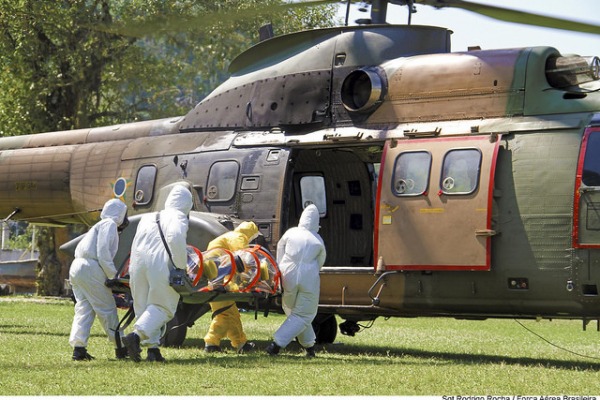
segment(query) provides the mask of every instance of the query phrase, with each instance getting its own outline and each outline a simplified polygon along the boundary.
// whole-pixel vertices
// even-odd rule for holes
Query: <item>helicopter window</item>
[[[141,206],[149,204],[152,199],[153,195],[155,181],[157,170],[156,166],[152,165],[144,165],[139,169],[136,180],[134,194],[134,199],[136,204]]]
[[[451,150],[445,155],[442,167],[442,174],[440,184],[442,193],[447,194],[469,194],[474,192],[477,188],[479,177],[481,161],[481,152],[477,149],[458,149]]]
[[[232,199],[236,191],[236,186],[239,169],[239,164],[235,161],[223,161],[214,163],[211,167],[209,174],[206,194],[208,201],[219,202],[228,201]]]
[[[326,206],[325,181],[323,176],[303,176],[300,180],[300,187],[302,203],[302,210],[311,204],[315,204],[319,211],[320,216],[324,217],[327,211]]]
[[[596,156],[600,153],[600,132],[592,132],[588,137],[586,146],[582,177],[582,182],[587,186],[600,186],[600,158]]]
[[[400,153],[395,161],[394,170],[392,181],[392,192],[397,196],[413,196],[425,194],[427,191],[430,173],[431,163],[432,158],[430,153],[425,151],[414,151]]]

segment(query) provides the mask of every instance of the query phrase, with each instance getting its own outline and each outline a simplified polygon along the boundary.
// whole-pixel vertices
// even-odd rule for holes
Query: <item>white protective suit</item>
[[[101,220],[88,231],[76,247],[75,256],[70,268],[69,276],[74,296],[76,300],[75,311],[69,342],[72,347],[86,347],[96,314],[110,340],[115,344],[115,331],[119,322],[116,304],[111,289],[105,286],[106,279],[114,279],[117,272],[113,260],[118,248],[119,241],[118,226],[122,224],[126,216],[127,206],[121,201],[117,199],[112,199],[106,202],[101,213]]]
[[[320,281],[319,272],[325,261],[326,252],[323,240],[318,233],[319,227],[319,212],[315,205],[311,204],[302,212],[298,227],[288,229],[277,244],[277,260],[282,276],[282,284],[283,288],[282,305],[287,318],[274,335],[274,342],[284,349],[296,336],[301,346],[309,348],[314,346],[316,339],[315,333],[312,327],[312,322],[317,312],[320,289]]]
[[[136,320],[134,331],[140,338],[142,344],[151,347],[159,347],[162,328],[174,317],[180,296],[169,284],[169,270],[172,268],[170,258],[160,235],[155,212],[144,216],[140,221],[132,245],[130,260],[130,284]],[[189,222],[188,215],[192,208],[193,202],[191,193],[185,186],[177,185],[170,191],[165,204],[165,209],[159,212],[160,224],[163,234],[171,252],[175,267],[186,270],[187,266],[187,258],[186,241]]]

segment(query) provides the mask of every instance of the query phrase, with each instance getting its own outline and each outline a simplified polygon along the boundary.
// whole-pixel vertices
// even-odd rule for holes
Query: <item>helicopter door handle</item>
[[[498,233],[494,230],[488,229],[477,229],[475,232],[476,236],[490,237],[495,235]]]

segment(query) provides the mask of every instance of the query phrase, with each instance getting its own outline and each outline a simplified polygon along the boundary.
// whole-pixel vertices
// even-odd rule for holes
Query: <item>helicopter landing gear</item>
[[[349,320],[346,320],[346,321],[340,324],[340,331],[343,335],[350,336],[355,336],[356,333],[360,331],[360,327],[357,323],[357,322]]]

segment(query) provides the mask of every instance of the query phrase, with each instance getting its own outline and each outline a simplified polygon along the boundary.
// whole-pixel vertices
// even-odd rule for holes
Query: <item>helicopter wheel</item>
[[[331,314],[318,314],[313,321],[312,325],[316,335],[316,344],[330,344],[334,342],[337,335],[337,321],[335,315]]]

